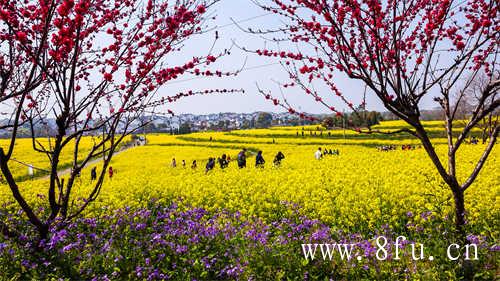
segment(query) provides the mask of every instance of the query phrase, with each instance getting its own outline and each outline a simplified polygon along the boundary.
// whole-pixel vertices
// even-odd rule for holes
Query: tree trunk
[[[463,247],[468,244],[465,228],[465,214],[464,195],[464,191],[460,190],[453,192],[455,204],[455,225],[457,233],[457,237],[461,247]],[[470,260],[466,260],[465,256],[461,255],[460,260],[460,267],[458,275],[464,278],[464,280],[472,280],[474,275],[474,266]]]
[[[45,226],[43,227],[39,230],[39,235],[40,239],[43,239],[44,240],[48,238],[49,228],[47,225],[43,225]]]
[[[460,190],[456,190],[458,191],[453,191],[455,206],[455,224],[457,232],[461,237],[462,238],[466,237],[465,236],[465,232],[464,228],[465,224],[465,211],[464,196],[464,192]]]
[[[49,234],[49,227],[47,224],[43,224],[43,226],[39,228],[38,229],[38,240],[37,238],[36,243],[33,244],[33,249],[34,251],[39,253],[44,251],[45,249],[46,248],[42,246],[43,243],[47,243],[48,238]]]

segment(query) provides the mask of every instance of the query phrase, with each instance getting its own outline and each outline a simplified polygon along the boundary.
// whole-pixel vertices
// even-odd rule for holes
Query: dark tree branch
[[[500,130],[500,126],[497,125],[492,133],[490,137],[490,140],[482,155],[468,179],[461,185],[461,190],[464,191],[468,189],[477,177],[479,174],[492,150],[496,143],[498,135]]]

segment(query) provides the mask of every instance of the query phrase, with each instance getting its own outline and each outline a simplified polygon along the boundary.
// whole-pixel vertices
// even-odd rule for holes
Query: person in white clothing
[[[321,160],[323,155],[322,152],[321,148],[318,148],[318,149],[315,153],[314,155],[317,160]]]

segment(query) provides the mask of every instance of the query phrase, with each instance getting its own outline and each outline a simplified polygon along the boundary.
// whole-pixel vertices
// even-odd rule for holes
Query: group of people
[[[206,167],[205,173],[207,173],[215,168],[216,163],[218,163],[221,169],[224,169],[228,167],[229,163],[231,160],[230,156],[223,154],[220,158],[219,156],[216,160],[214,157],[209,157]],[[197,167],[196,162],[194,159],[192,167],[193,169]]]
[[[231,161],[231,156],[224,154],[222,156],[217,158],[213,157],[209,157],[208,161],[205,167],[205,173],[207,173],[215,168],[218,162],[220,168],[224,169],[228,167]],[[237,158],[237,162],[239,169],[247,167],[247,149],[243,148],[238,154]],[[264,168],[264,165],[266,162],[263,156],[263,151],[258,151],[255,158],[255,167],[260,168]],[[274,166],[280,166],[282,160],[286,158],[280,150],[275,156],[273,162]],[[192,169],[196,169],[198,166],[197,160],[193,160],[191,167]],[[171,164],[172,169],[177,167],[177,162],[175,158],[173,158]],[[186,161],[182,159],[182,167],[186,167]]]
[[[396,146],[394,145],[381,145],[383,146],[378,146],[376,147],[378,151],[387,151],[396,150]]]
[[[237,159],[238,167],[240,168],[244,168],[246,167],[247,157],[247,149],[245,148],[238,153]],[[262,151],[258,151],[255,160],[255,167],[262,168],[263,168],[266,161],[265,160],[263,156],[263,152]],[[275,155],[273,162],[274,166],[278,167],[279,166],[281,165],[281,161],[285,158],[284,154],[280,151]]]
[[[91,182],[97,180],[97,167],[94,166],[91,170],[90,173],[90,178]],[[111,166],[109,166],[108,169],[108,175],[110,179],[112,179],[115,172],[114,168]],[[77,176],[79,177],[80,175],[78,172]]]
[[[422,147],[420,146],[422,145],[402,145],[402,147],[401,147],[403,151],[408,150],[414,150]]]
[[[172,168],[176,168],[177,166],[177,162],[175,158],[173,158],[171,162],[171,166]],[[197,167],[197,163],[195,159],[192,163],[192,168],[196,168]],[[182,164],[181,162],[182,167],[186,167],[186,165],[187,165],[185,160],[182,160]]]
[[[378,146],[376,147],[378,151],[386,151],[397,150],[397,146],[393,145],[385,145],[381,146]],[[413,150],[421,148],[421,146],[420,144],[418,145],[404,144],[401,146],[401,150],[406,151]]]
[[[422,144],[414,145],[409,144],[405,145],[405,144],[401,146],[401,150],[405,151],[414,150],[422,148]],[[394,145],[383,145],[381,146],[377,146],[377,150],[382,151],[388,151],[395,150],[398,148]],[[478,138],[474,136],[470,138],[470,144],[475,145],[477,145],[479,142]]]
[[[315,131],[316,132],[310,131],[309,130],[309,135],[311,136],[315,135],[313,136],[318,136],[318,134],[321,138],[323,135],[323,131],[320,131],[319,134]],[[298,131],[297,130],[296,135],[297,137],[301,136],[304,137],[305,135],[304,131],[302,131],[300,135]],[[327,132],[328,137],[331,137],[332,135],[330,131]]]
[[[314,157],[318,160],[321,160],[324,156],[331,155],[340,155],[340,151],[337,149],[331,150],[333,149],[322,149],[320,146],[317,151],[314,153]]]

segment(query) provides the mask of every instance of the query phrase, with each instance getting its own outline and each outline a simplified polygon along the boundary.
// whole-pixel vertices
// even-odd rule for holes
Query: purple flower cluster
[[[291,215],[276,217],[271,220],[257,217],[242,218],[239,213],[232,213],[222,210],[213,214],[201,208],[193,208],[182,204],[161,205],[153,201],[147,207],[139,209],[126,208],[107,212],[92,218],[81,218],[62,228],[59,224],[52,227],[50,238],[41,243],[43,250],[33,253],[33,242],[27,236],[23,237],[21,244],[0,238],[0,268],[5,270],[4,277],[18,276],[20,267],[22,274],[21,279],[51,279],[58,278],[96,280],[119,280],[128,279],[155,280],[233,280],[276,279],[277,274],[282,274],[283,278],[300,279],[319,278],[350,279],[366,278],[376,268],[375,274],[401,272],[416,274],[419,264],[407,260],[379,263],[375,257],[377,248],[373,237],[384,236],[390,245],[398,235],[387,224],[369,233],[351,233],[329,226],[301,214],[297,205],[285,203],[286,208],[292,208]],[[319,259],[306,263],[301,251],[301,243],[353,243],[356,247],[355,254],[364,257],[362,262],[353,259],[342,262],[326,262]],[[423,237],[428,238],[435,234],[415,232],[417,236],[399,245],[403,247]],[[486,237],[469,235],[468,241],[488,246]],[[490,253],[498,253],[498,247],[483,246]],[[432,219],[431,213],[422,216]]]

